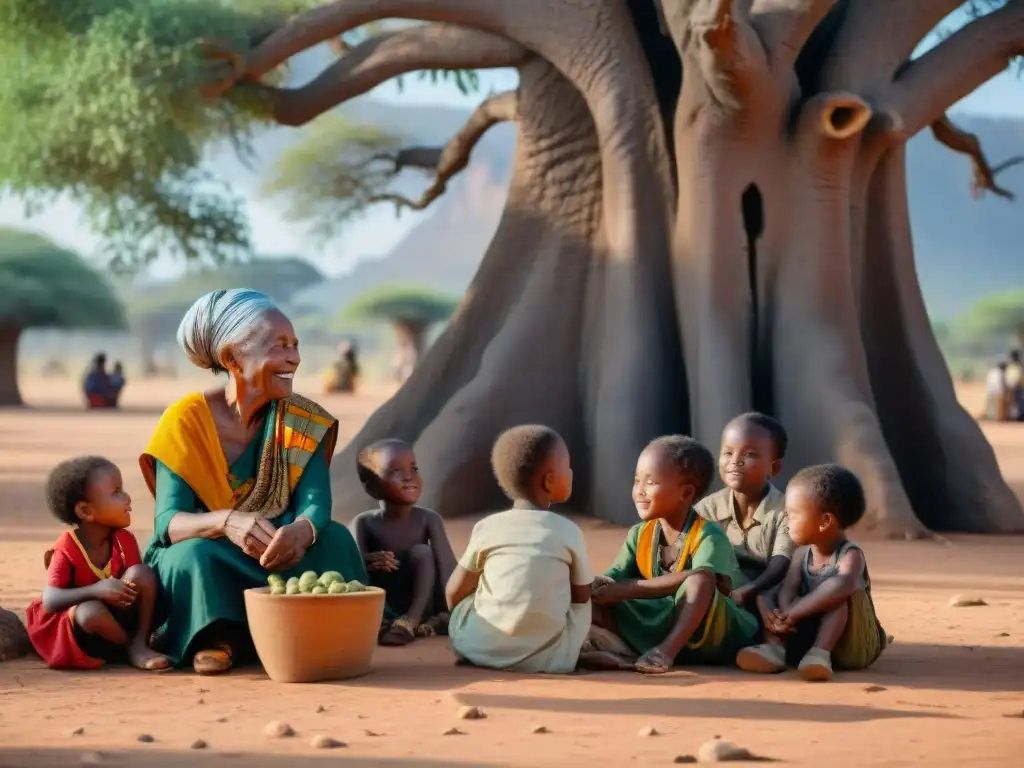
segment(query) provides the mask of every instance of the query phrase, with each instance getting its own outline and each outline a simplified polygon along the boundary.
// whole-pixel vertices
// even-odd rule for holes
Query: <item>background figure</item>
[[[1006,362],[1000,361],[986,374],[986,403],[983,418],[989,420],[1004,421],[1006,417],[1006,406],[1007,400],[1006,393],[1005,370],[1007,366]]]
[[[1007,402],[1007,419],[1017,421],[1024,419],[1024,386],[1022,386],[1022,375],[1021,354],[1019,350],[1014,350],[1009,353],[1009,362],[1004,371],[1004,380]]]
[[[94,356],[91,367],[87,372],[83,382],[84,395],[89,408],[101,408],[108,407],[109,389],[110,383],[106,368],[106,354],[101,352]]]
[[[119,402],[119,398],[126,382],[122,362],[116,361],[108,380],[109,406],[117,408]]]
[[[338,357],[331,365],[328,371],[325,384],[325,393],[342,393],[351,394],[355,392],[360,372],[357,356],[357,351],[354,342],[344,341],[337,346]]]

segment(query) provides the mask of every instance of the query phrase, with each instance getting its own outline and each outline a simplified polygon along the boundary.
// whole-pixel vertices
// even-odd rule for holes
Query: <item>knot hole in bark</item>
[[[763,198],[759,188],[755,183],[750,183],[741,195],[741,209],[747,244],[747,260],[750,297],[750,342],[751,402],[754,409],[770,415],[773,411],[773,381],[771,361],[770,329],[765,327],[764,316],[760,302],[757,245],[765,227]]]

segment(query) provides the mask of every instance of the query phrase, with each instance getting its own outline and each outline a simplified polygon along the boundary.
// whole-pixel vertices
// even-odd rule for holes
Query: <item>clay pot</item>
[[[270,678],[277,682],[313,682],[357,677],[369,672],[385,605],[385,592],[372,586],[361,592],[326,595],[271,595],[267,587],[246,590],[244,594],[249,629],[260,660]]]

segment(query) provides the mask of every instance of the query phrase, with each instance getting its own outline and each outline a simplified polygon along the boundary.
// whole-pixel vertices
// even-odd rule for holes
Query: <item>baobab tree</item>
[[[366,504],[353,469],[358,448],[380,436],[414,440],[428,487],[426,502],[450,516],[479,511],[500,502],[486,459],[496,432],[516,422],[546,422],[559,430],[570,444],[577,475],[571,507],[620,523],[634,519],[629,493],[635,457],[650,437],[685,431],[714,446],[727,419],[753,407],[776,414],[792,433],[790,466],[835,459],[857,470],[868,491],[867,525],[888,534],[916,536],[933,529],[1024,531],[1024,515],[980,429],[960,406],[930,326],[916,276],[907,210],[904,150],[907,139],[927,128],[954,150],[969,153],[983,183],[995,191],[995,173],[977,141],[959,131],[944,113],[1024,52],[1024,0],[970,3],[977,16],[913,61],[913,51],[963,0],[516,0],[339,0],[321,3],[286,19],[251,11],[249,35],[220,40],[207,24],[204,96],[214,105],[255,99],[275,123],[297,126],[388,79],[414,70],[518,68],[519,89],[485,99],[447,147],[394,155],[395,166],[428,156],[436,178],[424,198],[407,203],[422,208],[465,163],[478,136],[498,121],[516,121],[519,131],[508,203],[495,237],[454,320],[401,391],[374,415],[335,465],[335,512],[348,515]],[[269,78],[293,55],[379,20],[397,18],[423,23],[337,46],[340,59],[307,85],[287,89]]]

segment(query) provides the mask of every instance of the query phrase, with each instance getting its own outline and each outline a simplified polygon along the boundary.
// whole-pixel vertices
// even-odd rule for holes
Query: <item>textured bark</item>
[[[18,385],[18,343],[23,329],[0,326],[0,406],[18,406],[23,404]]]
[[[451,517],[503,505],[487,462],[498,432],[520,422],[546,422],[566,436],[577,480],[569,507],[618,523],[635,519],[628,494],[635,458],[646,441],[659,434],[685,430],[714,447],[727,420],[752,407],[778,415],[792,436],[787,472],[808,463],[839,461],[859,473],[868,495],[867,527],[892,535],[923,536],[930,529],[1024,531],[1024,515],[979,427],[957,403],[954,388],[931,331],[914,267],[905,189],[903,143],[929,124],[973,157],[989,188],[996,173],[976,146],[945,127],[944,111],[1024,51],[1024,0],[1012,0],[905,66],[916,45],[960,0],[664,0],[656,13],[641,0],[521,0],[338,0],[301,15],[270,35],[242,60],[232,60],[232,81],[256,79],[295,53],[377,18],[403,17],[432,23],[402,40],[393,36],[345,51],[337,66],[300,95],[279,93],[282,120],[308,119],[383,76],[458,54],[463,66],[493,66],[497,58],[519,64],[518,140],[508,205],[491,245],[456,317],[400,392],[373,416],[334,466],[335,514],[346,518],[369,504],[355,476],[355,455],[367,442],[390,435],[414,442],[426,480],[425,502]],[[658,30],[653,44],[645,22],[670,35],[678,55],[674,62]],[[467,41],[457,54],[437,41],[458,36]],[[463,160],[479,134],[471,132],[456,156]]]

